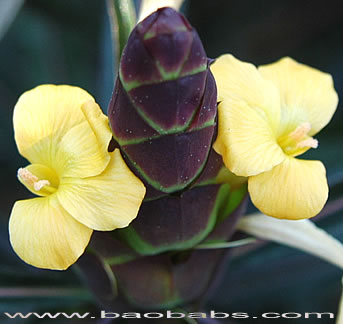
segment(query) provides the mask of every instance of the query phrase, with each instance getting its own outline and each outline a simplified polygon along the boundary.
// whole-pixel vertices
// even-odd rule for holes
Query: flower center
[[[20,168],[17,173],[18,178],[23,185],[32,192],[40,196],[47,196],[53,193],[57,190],[59,183],[58,177],[55,172],[51,169],[43,165],[37,164],[32,164],[24,168]]]
[[[318,141],[312,137],[308,135],[311,129],[310,123],[306,122],[300,125],[293,131],[287,134],[282,136],[278,139],[278,143],[286,154],[290,156],[297,156],[304,153],[309,149],[318,147]]]

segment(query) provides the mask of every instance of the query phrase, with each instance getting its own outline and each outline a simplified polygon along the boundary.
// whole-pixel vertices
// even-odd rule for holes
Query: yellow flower
[[[126,227],[136,216],[145,193],[145,188],[141,181],[132,174],[121,157],[119,150],[109,153],[107,149],[111,136],[107,118],[89,94],[80,88],[69,86],[42,85],[23,94],[15,106],[13,119],[16,143],[19,151],[31,164],[18,170],[18,178],[29,190],[40,197],[15,202],[9,224],[10,239],[15,252],[26,262],[37,267],[62,270],[67,268],[77,260],[87,246],[93,230],[108,231],[118,228]]]
[[[295,158],[310,149],[318,147],[318,141],[312,137],[328,124],[336,109],[338,101],[331,75],[299,63],[290,58],[284,58],[273,64],[262,66],[257,69],[254,65],[239,61],[231,55],[222,55],[211,67],[217,83],[219,99],[218,136],[214,146],[215,150],[222,155],[226,166],[236,175],[248,177],[248,188],[252,201],[263,213],[277,218],[300,219],[313,217],[321,211],[328,197],[328,188],[325,167],[320,161],[309,161]]]

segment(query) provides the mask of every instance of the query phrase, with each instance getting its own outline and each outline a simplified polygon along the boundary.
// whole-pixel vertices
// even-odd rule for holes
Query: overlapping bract
[[[119,73],[109,110],[110,123],[117,146],[121,149],[130,167],[148,186],[147,195],[140,209],[138,216],[127,228],[117,231],[112,235],[97,233],[91,243],[91,248],[96,252],[97,264],[105,264],[106,270],[111,269],[117,279],[119,290],[126,299],[140,308],[173,307],[190,302],[206,292],[226,251],[192,251],[199,243],[224,241],[231,237],[237,221],[245,211],[246,179],[235,176],[224,167],[222,159],[212,148],[216,133],[217,94],[214,79],[208,67],[208,61],[198,35],[182,15],[169,8],[163,8],[149,16],[133,30],[122,56]],[[92,271],[87,265],[87,258],[95,259],[95,255],[86,255],[81,261],[81,268],[88,273]],[[97,289],[97,294],[103,303],[112,306],[114,302]],[[107,286],[110,276],[100,276],[96,286]]]
[[[170,8],[162,8],[137,25],[131,34],[121,60],[118,79],[110,105],[108,114],[114,137],[120,146],[135,173],[155,190],[166,193],[182,190],[191,184],[203,169],[208,157],[212,144],[215,128],[215,120],[217,108],[215,83],[208,66],[207,57],[197,33],[183,16]]]
[[[236,207],[241,201],[246,190],[244,185],[237,190],[242,193],[232,204],[235,190],[228,184],[217,180],[217,176],[223,167],[222,158],[211,149],[216,134],[217,94],[214,79],[209,69],[207,56],[197,33],[181,14],[170,8],[163,8],[158,10],[136,26],[131,34],[121,59],[119,75],[109,108],[108,114],[113,135],[131,169],[146,183],[148,189],[146,198],[137,218],[129,228],[119,231],[120,238],[139,253],[146,255],[156,254],[161,252],[191,248],[206,238],[218,223],[220,218],[226,218],[230,213],[222,214],[228,204]]]

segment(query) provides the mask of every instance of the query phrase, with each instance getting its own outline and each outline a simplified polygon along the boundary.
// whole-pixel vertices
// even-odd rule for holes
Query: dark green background
[[[8,243],[7,222],[14,201],[29,197],[29,193],[16,179],[16,170],[27,163],[17,153],[12,130],[12,111],[18,96],[25,91],[43,83],[70,84],[79,86],[90,91],[106,112],[114,81],[111,54],[111,44],[108,19],[103,0],[27,0],[5,35],[0,40],[0,256],[0,323],[6,323],[3,311],[95,311],[95,302],[71,269],[65,272],[43,271],[27,266],[17,258]],[[183,5],[183,11],[199,32],[209,57],[214,58],[223,53],[230,52],[240,59],[250,61],[258,65],[274,61],[284,56],[288,56],[332,74],[341,100],[343,87],[343,12],[340,1],[297,1],[267,0],[263,1],[192,0]],[[342,271],[320,260],[297,251],[273,244],[268,244],[244,254],[238,249],[235,260],[228,265],[222,283],[208,301],[208,309],[230,312],[247,312],[253,315],[270,311],[277,312],[336,311],[341,291],[340,280]],[[323,160],[326,166],[331,190],[330,204],[334,211],[318,220],[319,224],[343,241],[343,129],[343,113],[341,104],[330,125],[317,136],[321,147],[306,154],[307,158]],[[255,319],[239,321],[245,323],[268,323],[272,320]],[[294,320],[281,320],[272,323],[303,323],[304,319]],[[308,320],[309,323],[334,323],[334,320]]]

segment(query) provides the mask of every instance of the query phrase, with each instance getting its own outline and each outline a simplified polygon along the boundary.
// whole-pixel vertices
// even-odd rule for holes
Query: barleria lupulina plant
[[[16,139],[20,153],[34,164],[18,171],[19,180],[32,192],[43,197],[15,203],[10,222],[11,242],[16,252],[25,261],[41,268],[64,269],[73,264],[84,251],[94,230],[88,249],[78,263],[88,282],[103,304],[113,306],[116,302],[118,285],[120,297],[138,307],[149,308],[176,307],[197,300],[207,291],[227,253],[222,249],[233,234],[245,208],[248,187],[255,205],[271,217],[295,219],[313,217],[321,210],[327,198],[325,171],[319,162],[303,163],[306,167],[281,167],[286,165],[300,163],[293,157],[318,144],[311,136],[328,122],[337,107],[337,97],[330,76],[287,59],[273,69],[267,66],[259,69],[225,55],[211,65],[198,34],[183,15],[170,8],[162,8],[148,16],[132,30],[122,54],[114,90],[108,109],[108,118],[103,115],[91,96],[79,88],[47,85],[39,87],[24,94],[17,103],[14,120]],[[316,186],[298,185],[305,197],[286,196],[277,177],[281,175],[289,187],[298,179],[302,170],[308,175],[312,166],[317,171]],[[263,238],[263,223],[271,230],[266,237],[273,238],[272,232],[279,230],[278,224],[255,216],[246,218],[238,224],[241,230]],[[314,85],[320,87],[325,100],[325,122],[319,123],[310,93],[309,78],[315,78]],[[277,84],[285,74],[290,81],[296,78],[295,86],[305,85],[302,92],[293,96],[289,84]],[[333,247],[343,250],[340,243],[320,231],[324,250]],[[300,243],[287,232],[288,237],[278,236],[280,242],[300,247]],[[320,230],[306,222],[303,227],[316,237]],[[316,254],[333,261],[329,254],[320,253]],[[37,226],[38,213],[43,221]],[[283,64],[281,72],[276,68]]]

